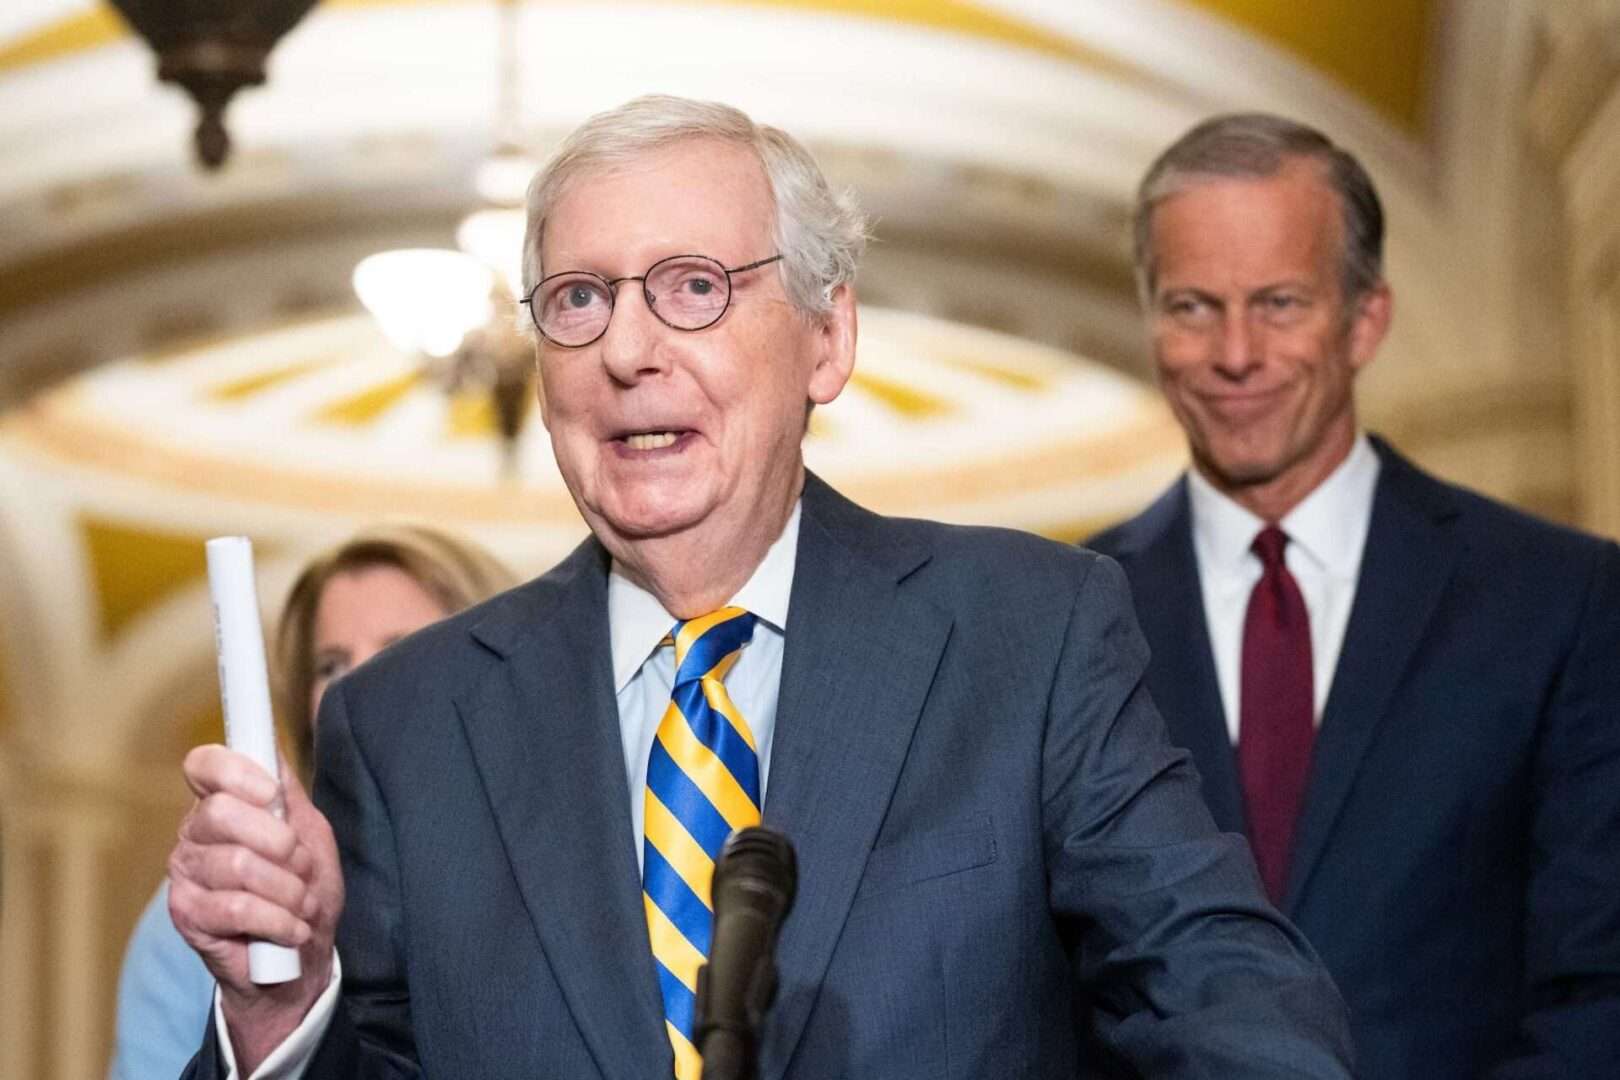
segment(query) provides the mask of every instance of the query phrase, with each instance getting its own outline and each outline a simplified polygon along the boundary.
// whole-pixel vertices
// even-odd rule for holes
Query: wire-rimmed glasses
[[[640,282],[647,306],[662,323],[676,330],[697,331],[715,324],[727,310],[732,293],[732,276],[776,262],[784,256],[778,254],[730,269],[714,259],[703,255],[687,254],[663,258],[651,265],[644,274],[608,279],[587,271],[563,271],[543,277],[522,301],[528,308],[538,331],[546,340],[558,346],[576,348],[589,345],[603,336],[611,319],[619,284],[629,281]]]

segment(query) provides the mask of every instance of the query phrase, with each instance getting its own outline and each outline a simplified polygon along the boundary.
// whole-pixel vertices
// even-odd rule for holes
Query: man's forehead
[[[747,146],[711,137],[692,136],[580,169],[560,186],[549,210],[542,235],[542,254],[548,258],[568,255],[573,246],[610,242],[620,246],[665,242],[679,246],[712,237],[748,233],[745,246],[768,240],[775,214],[769,181],[758,155]]]
[[[1191,173],[1158,201],[1153,218],[1156,223],[1163,215],[1158,212],[1168,206],[1196,204],[1206,213],[1213,203],[1241,201],[1249,215],[1266,220],[1272,220],[1302,213],[1337,220],[1340,216],[1341,199],[1322,163],[1310,158],[1288,157],[1272,172],[1259,175],[1237,175],[1217,173]]]
[[[1235,258],[1238,248],[1256,252],[1267,247],[1336,249],[1344,229],[1339,196],[1312,162],[1301,162],[1264,177],[1212,175],[1196,178],[1159,201],[1150,222],[1150,240],[1156,253],[1162,257],[1187,246],[1212,247]]]

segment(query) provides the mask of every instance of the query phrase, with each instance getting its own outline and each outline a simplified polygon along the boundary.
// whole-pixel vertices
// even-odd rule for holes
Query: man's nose
[[[1264,328],[1256,324],[1246,311],[1239,309],[1227,314],[1222,326],[1221,336],[1216,348],[1215,367],[1223,374],[1233,377],[1241,377],[1260,365],[1262,357]]]
[[[601,340],[601,355],[603,364],[611,376],[620,383],[631,384],[643,377],[667,370],[668,362],[665,352],[665,335],[670,332],[651,310],[640,282],[631,280],[620,284],[611,318]]]

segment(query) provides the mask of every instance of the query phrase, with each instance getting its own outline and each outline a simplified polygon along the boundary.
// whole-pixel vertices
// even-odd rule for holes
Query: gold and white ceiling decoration
[[[521,560],[543,565],[567,552],[584,530],[559,476],[543,425],[526,425],[512,470],[505,469],[488,400],[477,394],[445,396],[414,362],[392,348],[368,317],[348,313],[168,353],[146,353],[98,367],[39,395],[0,419],[0,450],[59,492],[77,488],[80,505],[108,516],[129,516],[128,501],[99,494],[136,489],[149,504],[248,504],[294,517],[336,515],[360,520],[402,512],[520,535]],[[1072,535],[1126,513],[1182,463],[1179,436],[1153,392],[1135,380],[1039,344],[914,313],[865,308],[855,376],[843,396],[815,413],[806,446],[809,465],[840,488],[899,513],[931,513],[955,520],[1007,524],[1055,535]]]

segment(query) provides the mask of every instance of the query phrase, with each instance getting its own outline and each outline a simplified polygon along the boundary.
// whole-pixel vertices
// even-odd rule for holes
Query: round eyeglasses
[[[556,345],[571,348],[587,346],[603,336],[612,317],[618,285],[628,281],[639,281],[648,307],[661,322],[675,330],[698,331],[716,323],[726,311],[732,294],[732,275],[759,268],[784,258],[779,254],[730,269],[708,256],[687,254],[667,257],[652,264],[644,274],[608,279],[586,271],[564,271],[543,277],[523,300],[543,338]]]

